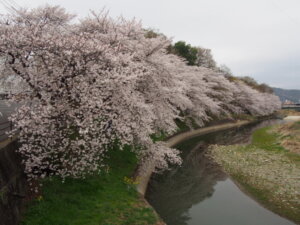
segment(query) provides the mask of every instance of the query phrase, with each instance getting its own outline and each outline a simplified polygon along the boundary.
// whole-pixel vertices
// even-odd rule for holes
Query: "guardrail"
[[[296,108],[300,108],[300,104],[283,104],[282,107],[282,109]]]

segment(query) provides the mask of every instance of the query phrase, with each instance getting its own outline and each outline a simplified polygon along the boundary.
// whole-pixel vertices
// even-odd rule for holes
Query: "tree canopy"
[[[23,104],[10,119],[16,124],[16,130],[20,128],[19,135],[21,146],[19,150],[24,159],[25,169],[29,179],[51,175],[82,177],[89,173],[97,172],[103,170],[105,154],[111,144],[128,145],[132,146],[142,164],[146,166],[150,160],[154,161],[157,169],[167,168],[169,163],[181,164],[181,160],[177,150],[166,147],[163,142],[153,142],[150,135],[162,131],[172,135],[177,129],[175,119],[182,119],[186,116],[193,117],[200,127],[214,117],[229,117],[234,114],[247,113],[254,115],[268,115],[280,107],[280,100],[272,94],[259,92],[241,80],[230,80],[221,72],[200,66],[187,66],[183,59],[167,52],[167,48],[171,45],[171,41],[163,35],[147,33],[140,23],[122,18],[111,19],[106,12],[94,13],[89,17],[76,22],[72,21],[73,16],[60,7],[48,6],[30,10],[21,10],[17,13],[3,17],[0,22],[0,56],[3,60],[2,67],[3,73],[11,74],[23,80],[29,90],[21,96],[11,95],[12,101],[17,101]],[[197,50],[183,42],[178,42],[175,50],[188,57],[190,65],[195,65]]]
[[[171,52],[182,57],[186,60],[188,65],[194,65],[196,64],[197,56],[197,49],[193,47],[189,44],[187,44],[183,41],[177,41],[171,48]]]

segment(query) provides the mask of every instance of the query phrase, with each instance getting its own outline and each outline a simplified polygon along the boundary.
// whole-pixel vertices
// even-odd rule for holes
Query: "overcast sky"
[[[300,0],[193,0],[0,0],[0,2],[15,2],[20,6],[29,8],[39,6],[47,3],[53,5],[60,5],[64,7],[70,12],[75,13],[82,17],[87,15],[90,9],[95,10],[100,10],[104,7],[109,10],[112,17],[122,15],[126,18],[136,18],[142,21],[144,26],[156,29],[170,37],[175,41],[183,40],[194,45],[212,49],[213,54],[218,64],[226,64],[236,76],[251,76],[258,81],[277,87],[293,89],[300,89]],[[0,13],[6,13],[4,6],[0,4]]]

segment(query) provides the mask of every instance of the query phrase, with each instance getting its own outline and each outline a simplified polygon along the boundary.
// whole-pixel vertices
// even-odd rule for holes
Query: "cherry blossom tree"
[[[111,19],[104,13],[90,17],[77,24],[70,24],[71,16],[59,7],[47,7],[29,11],[22,11],[18,14],[2,19],[1,26],[1,39],[0,53],[5,59],[6,70],[22,78],[30,87],[31,91],[21,100],[25,103],[11,119],[15,122],[17,128],[23,128],[20,132],[21,152],[25,158],[26,172],[31,176],[39,176],[46,170],[64,177],[69,176],[77,177],[85,173],[99,170],[103,156],[108,147],[113,141],[118,140],[121,145],[132,144],[140,149],[162,148],[167,149],[160,143],[153,144],[150,138],[150,134],[162,129],[170,131],[175,129],[174,117],[176,119],[179,110],[168,101],[169,96],[176,97],[174,90],[175,82],[166,76],[160,76],[164,69],[152,59],[159,55],[169,41],[162,38],[149,39],[144,36],[144,32],[140,24],[134,21],[127,21],[121,18],[115,21]],[[142,87],[148,82],[148,90],[153,86],[156,90],[156,94],[160,99],[149,96]],[[179,163],[176,151],[168,151],[166,157],[172,161]],[[143,157],[142,151],[138,154]]]
[[[214,69],[216,69],[216,64],[215,60],[214,60],[210,49],[203,48],[199,47],[196,47],[197,51],[197,58],[195,64],[195,65],[204,67]]]
[[[171,41],[161,34],[149,36],[141,24],[134,20],[127,20],[123,18],[111,19],[106,12],[96,13],[76,23],[71,20],[75,17],[59,7],[48,6],[31,10],[21,10],[17,13],[2,17],[0,23],[0,56],[4,61],[3,66],[6,73],[18,77],[30,88],[21,97],[11,96],[13,101],[19,101],[23,104],[11,118],[19,132],[20,147],[19,152],[23,155],[25,168],[29,179],[51,175],[79,177],[101,170],[105,153],[114,142],[121,146],[131,145],[143,164],[152,159],[158,169],[164,169],[171,163],[180,164],[181,160],[177,150],[168,148],[161,142],[154,143],[149,135],[162,131],[171,134],[177,129],[175,119],[181,119],[187,115],[192,116],[200,126],[212,118],[246,111],[255,115],[267,115],[277,109],[276,98],[270,94],[261,93],[241,82],[231,82],[222,74],[206,68],[189,66],[180,58],[167,52],[167,47],[171,45]]]
[[[281,108],[281,103],[279,99],[279,97],[269,93],[260,92],[256,89],[252,88],[242,81],[239,81],[235,82],[238,87],[238,92],[236,92],[235,97],[236,95],[235,102],[238,106],[239,105],[244,112],[255,116],[263,116],[271,114],[277,110]]]

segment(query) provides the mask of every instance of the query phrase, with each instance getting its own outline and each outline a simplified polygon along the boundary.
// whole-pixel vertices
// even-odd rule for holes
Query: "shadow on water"
[[[221,168],[206,156],[207,147],[211,144],[219,144],[223,145],[249,143],[251,140],[251,134],[253,130],[273,124],[282,122],[279,120],[269,120],[234,129],[209,134],[199,137],[195,137],[181,143],[175,147],[181,150],[183,159],[183,163],[181,167],[174,167],[169,171],[162,174],[156,174],[152,176],[146,195],[146,198],[168,225],[292,225],[293,223],[277,215],[262,207],[257,203],[238,189],[236,185],[231,181]]]

